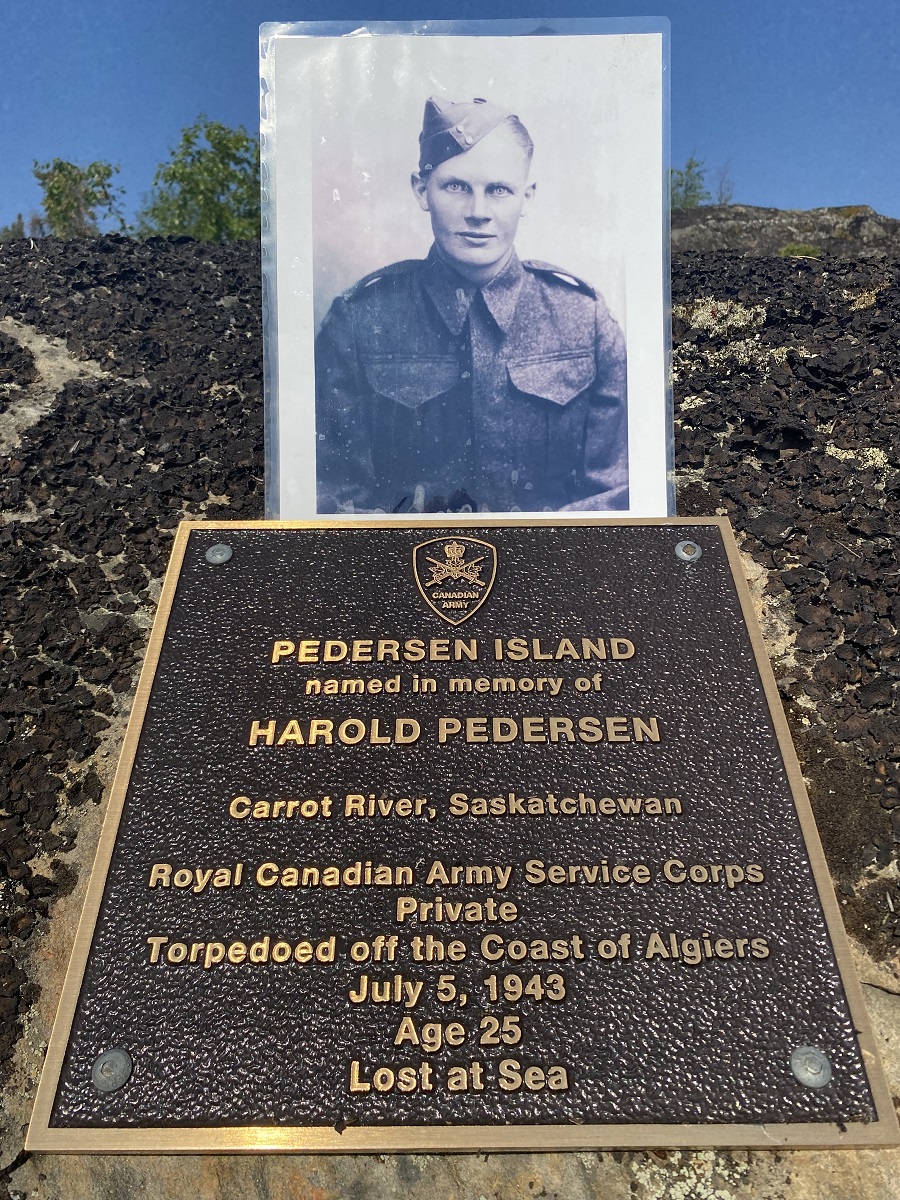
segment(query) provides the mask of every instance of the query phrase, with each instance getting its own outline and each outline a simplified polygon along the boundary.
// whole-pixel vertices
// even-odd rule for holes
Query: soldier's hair
[[[511,114],[502,124],[508,126],[510,132],[525,154],[530,163],[533,156],[534,146],[533,142],[527,130],[517,116]]]

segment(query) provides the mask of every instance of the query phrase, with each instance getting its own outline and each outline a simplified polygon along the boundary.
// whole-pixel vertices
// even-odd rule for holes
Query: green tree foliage
[[[706,169],[704,163],[690,155],[683,169],[671,169],[671,203],[673,208],[684,209],[696,207],[710,202],[711,194],[706,188]]]
[[[56,158],[48,163],[34,163],[33,172],[42,190],[45,223],[50,233],[62,239],[97,235],[100,231],[100,219],[110,221],[117,230],[125,230],[120,207],[121,189],[113,186],[113,179],[120,167],[101,161],[94,162],[83,168],[71,162]]]
[[[9,224],[0,228],[0,242],[24,238],[25,234],[25,229],[23,217],[20,212],[14,221]]]
[[[182,132],[180,142],[167,162],[160,164],[155,173],[152,190],[138,216],[137,232],[139,236],[162,235],[186,235],[199,240],[217,242],[258,238],[260,234],[259,153],[258,140],[241,127],[234,129],[201,116]]]

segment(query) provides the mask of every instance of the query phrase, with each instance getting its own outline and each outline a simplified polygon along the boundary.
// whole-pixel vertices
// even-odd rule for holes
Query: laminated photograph
[[[265,25],[261,30],[264,317],[266,350],[267,516],[285,519],[427,513],[595,513],[613,516],[664,516],[673,513],[671,397],[669,382],[667,35],[665,22],[519,21],[389,26]]]

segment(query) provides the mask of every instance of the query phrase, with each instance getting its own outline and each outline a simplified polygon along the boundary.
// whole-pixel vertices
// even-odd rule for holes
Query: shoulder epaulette
[[[595,290],[590,284],[569,272],[554,265],[537,260],[523,260],[522,266],[533,272],[543,275],[549,275],[568,286],[573,287],[595,299],[597,294]]]
[[[359,295],[366,289],[380,281],[389,279],[408,272],[421,265],[423,260],[403,260],[378,269],[359,280],[344,293],[345,298],[351,299]]]

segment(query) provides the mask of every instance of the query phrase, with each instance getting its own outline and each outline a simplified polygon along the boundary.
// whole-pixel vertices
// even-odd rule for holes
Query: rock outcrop
[[[0,245],[0,604],[4,629],[0,699],[0,1064],[7,1078],[6,1136],[0,1147],[0,1196],[118,1200],[137,1195],[377,1197],[478,1196],[646,1197],[886,1197],[896,1185],[898,1156],[890,1151],[775,1154],[727,1152],[364,1158],[78,1158],[23,1155],[22,1137],[96,839],[101,800],[109,784],[176,523],[183,518],[259,518],[262,514],[262,382],[258,248],[160,240],[142,244],[112,237],[83,242],[25,241]],[[714,252],[676,254],[673,283],[676,467],[680,514],[728,513],[738,533],[782,693],[895,1095],[900,1091],[896,1025],[900,992],[900,901],[896,857],[900,834],[900,575],[896,551],[900,500],[900,262],[856,250],[856,258],[783,259]],[[895,230],[867,209],[846,220],[881,255]],[[808,234],[797,222],[779,225],[768,252]],[[746,247],[762,253],[764,217]],[[705,213],[719,219],[750,211],[734,206]]]
[[[900,259],[900,221],[881,215],[867,205],[801,210],[781,210],[737,204],[674,210],[672,214],[672,253],[684,251],[736,251],[756,256],[805,255],[813,256],[828,255],[844,259],[861,260],[882,256]]]

